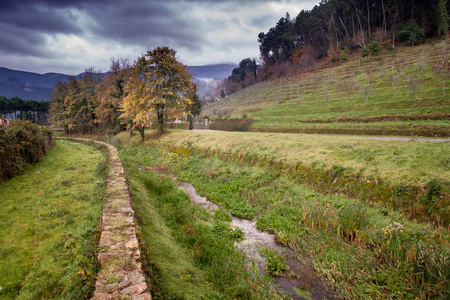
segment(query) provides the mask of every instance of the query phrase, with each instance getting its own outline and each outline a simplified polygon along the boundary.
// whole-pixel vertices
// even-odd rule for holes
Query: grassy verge
[[[137,164],[151,166],[164,160],[161,150],[147,148],[139,146],[120,146],[119,150],[123,161],[138,223],[137,227],[142,253],[143,265],[147,275],[153,299],[282,299],[268,283],[265,279],[250,276],[245,267],[245,259],[244,254],[235,249],[233,242],[235,237],[228,234],[229,225],[219,217],[215,218],[204,209],[190,203],[189,197],[166,178],[138,169]]]
[[[95,257],[96,239],[99,232],[98,224],[101,216],[102,198],[106,188],[107,160],[101,151],[88,145],[63,141],[56,141],[43,160],[29,167],[25,174],[0,184],[0,198],[2,202],[0,213],[0,299],[82,299],[90,297],[94,287],[97,268]]]
[[[195,156],[184,157],[170,152],[163,152],[173,169],[179,172],[178,179],[193,183],[199,193],[205,195],[212,200],[223,205],[235,215],[256,220],[259,228],[274,232],[281,243],[308,255],[312,258],[315,268],[336,287],[342,298],[361,299],[400,299],[445,298],[449,296],[450,260],[450,236],[448,230],[442,229],[435,230],[427,223],[422,224],[409,221],[403,214],[383,206],[369,205],[358,200],[334,195],[323,195],[282,175],[280,170],[251,166],[247,164],[221,160],[215,155],[211,157]],[[167,183],[157,189],[161,192],[167,189]],[[136,158],[147,155],[138,154]]]

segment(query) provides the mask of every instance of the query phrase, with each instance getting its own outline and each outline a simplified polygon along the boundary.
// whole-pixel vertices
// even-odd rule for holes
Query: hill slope
[[[442,58],[442,49],[449,41],[445,41],[413,47],[404,47],[391,52],[386,52],[382,55],[361,58],[355,54],[347,63],[337,63],[326,68],[307,73],[298,74],[256,84],[238,92],[205,108],[202,114],[213,118],[228,117],[239,117],[245,114],[254,121],[249,130],[257,131],[320,133],[379,134],[438,136],[450,136],[450,95],[443,96],[443,84],[442,77],[437,77],[432,66]]]

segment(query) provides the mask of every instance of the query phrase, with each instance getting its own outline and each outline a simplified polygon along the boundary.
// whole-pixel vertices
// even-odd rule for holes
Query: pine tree
[[[438,2],[436,10],[436,14],[438,26],[438,34],[439,36],[443,35],[447,36],[448,32],[449,24],[450,19],[446,8],[447,0],[438,0]]]

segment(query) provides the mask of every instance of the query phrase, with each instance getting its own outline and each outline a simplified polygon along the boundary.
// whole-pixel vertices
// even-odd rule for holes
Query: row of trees
[[[46,123],[48,119],[50,103],[49,101],[23,100],[19,97],[7,98],[3,96],[0,96],[0,115],[4,124],[5,119],[15,119],[28,120],[34,123],[42,125]]]
[[[70,78],[68,82],[61,82],[56,85],[52,93],[51,110],[53,120],[57,126],[62,126],[66,133],[76,132],[83,133],[101,130],[115,131],[127,128],[131,130],[139,130],[143,139],[145,127],[152,123],[156,123],[158,132],[162,133],[164,129],[164,121],[169,118],[179,117],[185,114],[196,116],[199,112],[198,107],[199,101],[195,94],[195,88],[188,67],[177,60],[176,51],[167,47],[159,47],[138,58],[131,67],[126,60],[112,60],[111,70],[103,77],[92,69],[88,69],[80,79]]]

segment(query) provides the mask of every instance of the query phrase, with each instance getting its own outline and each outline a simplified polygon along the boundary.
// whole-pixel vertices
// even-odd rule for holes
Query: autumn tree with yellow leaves
[[[125,96],[123,100],[121,118],[126,121],[130,122],[132,127],[140,132],[142,140],[144,137],[144,129],[151,119],[156,117],[157,123],[157,130],[160,135],[164,130],[164,122],[165,118],[174,116],[182,112],[187,112],[192,102],[192,98],[194,91],[194,85],[191,81],[192,77],[187,66],[176,59],[176,51],[167,47],[159,47],[150,51],[138,58],[130,69],[128,81],[125,87]]]
[[[92,68],[88,68],[80,79],[73,77],[69,78],[68,82],[61,82],[57,83],[52,93],[51,99],[50,110],[54,124],[63,127],[66,133],[84,133],[91,132],[96,128],[95,119],[95,111],[97,103],[96,99],[97,91],[97,87],[100,82],[100,74]]]
[[[129,69],[129,65],[126,59],[112,59],[110,71],[107,74],[98,85],[97,92],[95,114],[96,118],[95,122],[105,129],[114,132],[123,127],[120,122],[121,106],[125,93],[125,83],[126,85]]]

